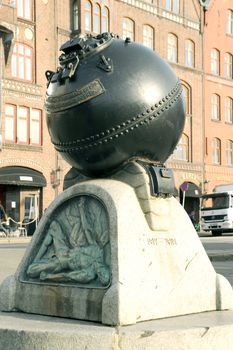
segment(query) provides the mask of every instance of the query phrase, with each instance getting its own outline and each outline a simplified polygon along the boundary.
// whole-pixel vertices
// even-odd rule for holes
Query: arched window
[[[212,49],[211,52],[211,73],[217,75],[219,75],[220,59],[220,54],[218,50],[216,49]]]
[[[233,102],[232,98],[228,97],[226,97],[225,100],[225,122],[229,123],[233,123]]]
[[[143,44],[147,47],[152,49],[153,51],[154,47],[154,30],[151,26],[147,25],[143,25]]]
[[[178,43],[178,41],[177,36],[171,33],[168,34],[167,45],[167,57],[169,61],[173,62],[177,62]]]
[[[233,64],[232,55],[229,53],[225,53],[224,58],[224,74],[227,79],[232,79],[232,62]]]
[[[233,165],[233,144],[232,140],[227,140],[226,143],[226,165],[231,166]]]
[[[227,13],[226,28],[227,35],[228,34],[233,35],[233,12],[232,10],[228,10]]]
[[[105,5],[102,10],[101,23],[101,30],[104,34],[104,32],[108,32],[109,30],[109,11],[107,7]]]
[[[171,11],[175,13],[179,13],[179,0],[166,0],[165,6],[166,10]]]
[[[11,71],[12,77],[28,81],[32,81],[32,50],[29,46],[19,43],[15,43],[12,56],[11,63]]]
[[[211,99],[211,119],[214,120],[220,120],[220,96],[216,94],[212,94]]]
[[[99,34],[100,32],[100,22],[101,24],[100,20],[101,16],[100,5],[96,3],[95,5],[94,3],[93,10],[93,32]]]
[[[134,21],[129,18],[123,18],[123,39],[126,39],[124,38],[129,37],[133,42],[134,40]]]
[[[178,160],[189,161],[189,139],[187,135],[183,133],[176,147],[176,148],[173,153],[173,158]]]
[[[221,144],[220,139],[216,138],[215,137],[212,141],[212,163],[215,164],[220,164],[221,162]]]
[[[32,19],[32,0],[17,0],[17,17],[23,18],[23,19],[31,21]]]
[[[182,83],[183,94],[185,105],[186,114],[191,114],[191,90],[190,86],[189,86],[186,84]]]
[[[84,13],[85,23],[84,28],[85,26],[85,31],[90,32],[91,32],[92,28],[92,6],[90,2],[91,1],[86,0],[85,3]]]
[[[73,30],[75,31],[79,29],[79,15],[78,0],[74,0],[73,3]]]
[[[194,59],[195,49],[194,42],[188,39],[186,40],[185,41],[185,65],[189,67],[194,67],[195,61],[194,63]]]

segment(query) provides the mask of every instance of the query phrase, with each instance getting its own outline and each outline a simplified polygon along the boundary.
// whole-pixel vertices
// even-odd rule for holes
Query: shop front
[[[24,230],[29,236],[33,234],[37,225],[43,210],[42,205],[43,187],[46,187],[46,180],[43,174],[33,169],[24,167],[14,166],[16,167],[6,167],[0,168],[0,200],[4,208],[7,215],[9,224],[12,231],[17,229],[18,227],[26,229]]]

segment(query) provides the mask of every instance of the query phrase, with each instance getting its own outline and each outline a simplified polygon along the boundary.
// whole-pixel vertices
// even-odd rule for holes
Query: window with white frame
[[[101,20],[101,29],[102,33],[110,31],[109,30],[109,11],[107,7],[105,5],[102,9]]]
[[[214,164],[218,164],[218,166],[221,162],[221,144],[220,139],[216,138],[215,137],[212,141],[212,163]]]
[[[27,107],[19,106],[17,110],[17,143],[28,144],[29,144],[29,132],[28,134],[29,128],[29,108]]]
[[[151,26],[147,25],[143,25],[143,44],[147,47],[153,50],[154,48],[154,30]]]
[[[92,5],[90,1],[86,0],[85,2],[84,9],[84,25],[85,31],[90,32],[92,31]]]
[[[186,85],[183,82],[182,84],[182,90],[185,104],[185,108],[186,114],[191,114],[191,91],[190,87]]]
[[[73,30],[76,31],[79,29],[79,13],[78,0],[74,0],[73,3]]]
[[[176,148],[173,153],[173,158],[177,160],[189,161],[189,139],[187,135],[183,133],[176,147]]]
[[[211,119],[214,120],[220,120],[220,96],[216,94],[212,94],[211,99]]]
[[[32,0],[17,0],[17,4],[16,2],[17,8],[17,17],[27,20],[32,21]]]
[[[95,3],[93,7],[93,32],[97,34],[101,33],[100,32],[101,20],[101,14],[100,5],[97,3]]]
[[[194,42],[188,39],[186,40],[185,41],[185,65],[189,67],[194,67]]]
[[[177,62],[178,43],[178,41],[177,36],[171,33],[168,34],[167,43],[167,57],[169,61],[173,62]]]
[[[7,142],[16,142],[16,107],[15,105],[7,104],[6,103],[5,108],[4,129],[4,140]]]
[[[229,9],[230,10],[227,10],[226,28],[226,33],[232,35],[233,35],[233,11]]]
[[[212,49],[211,52],[211,73],[217,75],[219,75],[220,59],[220,54],[218,50],[216,49]]]
[[[41,145],[42,143],[41,136],[42,128],[41,124],[42,120],[42,114],[41,110],[32,108],[31,110],[30,117],[30,144],[37,145]]]
[[[125,39],[128,37],[133,41],[134,41],[134,21],[129,18],[125,18],[127,17],[123,18],[122,28],[123,30],[122,36],[124,40]]]
[[[232,55],[229,53],[225,53],[224,58],[224,73],[226,78],[228,79],[232,79],[232,62],[233,64]]]
[[[232,140],[227,140],[226,143],[226,165],[231,166],[233,165],[233,144]]]
[[[42,140],[41,136],[42,128],[41,124],[42,118],[42,114],[41,110],[33,108],[22,106],[18,106],[10,104],[5,104],[4,133],[4,142],[10,142],[20,144],[42,145]]]
[[[19,43],[15,43],[13,50],[11,61],[11,71],[12,77],[28,81],[32,81],[32,50],[29,46]]]
[[[165,6],[166,10],[171,11],[178,14],[179,12],[179,0],[166,0]]]
[[[233,102],[232,98],[228,97],[226,97],[225,100],[225,107],[224,105],[225,113],[225,122],[227,123],[231,123],[232,125],[233,121]]]
[[[92,6],[92,3],[88,0],[86,0],[84,8],[84,27],[86,32],[92,32],[96,34],[107,32],[111,29],[109,29],[110,17],[109,10],[107,6],[100,6],[100,4],[96,3]]]

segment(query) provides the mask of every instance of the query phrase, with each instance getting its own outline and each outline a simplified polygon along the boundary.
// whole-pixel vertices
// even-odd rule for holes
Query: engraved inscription
[[[173,246],[177,245],[177,242],[175,238],[165,238],[159,237],[161,238],[148,238],[147,241],[148,245],[156,245],[165,244],[169,246]]]
[[[60,96],[55,97],[49,96],[46,97],[45,106],[47,112],[56,112],[64,110],[83,103],[100,95],[104,93],[106,91],[105,90],[101,82],[97,79],[79,89],[67,94]]]

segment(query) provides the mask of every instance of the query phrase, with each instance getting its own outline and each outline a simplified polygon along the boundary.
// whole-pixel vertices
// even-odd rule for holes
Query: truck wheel
[[[212,236],[221,236],[222,234],[222,230],[213,230],[212,232]]]

